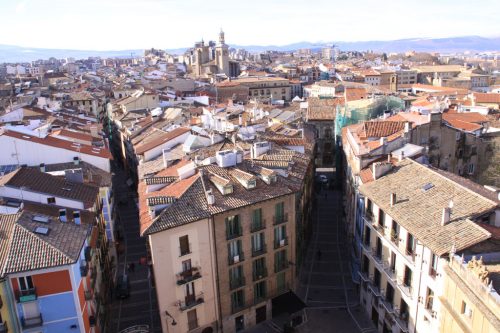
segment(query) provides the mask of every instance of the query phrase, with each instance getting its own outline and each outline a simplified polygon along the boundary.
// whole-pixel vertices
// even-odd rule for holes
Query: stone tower
[[[217,46],[216,45],[216,49],[215,53],[216,53],[215,59],[219,74],[225,73],[228,76],[230,76],[229,60],[229,56],[228,47],[225,43],[225,37],[222,28],[219,34],[219,42]]]

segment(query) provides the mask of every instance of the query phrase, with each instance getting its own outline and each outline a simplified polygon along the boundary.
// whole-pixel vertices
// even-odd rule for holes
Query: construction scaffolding
[[[345,105],[337,105],[335,121],[335,134],[337,146],[341,138],[341,131],[343,127],[365,121],[377,118],[381,116],[386,112],[400,111],[404,109],[405,104],[403,100],[397,97],[391,96],[378,96],[370,98],[352,101],[345,103]]]

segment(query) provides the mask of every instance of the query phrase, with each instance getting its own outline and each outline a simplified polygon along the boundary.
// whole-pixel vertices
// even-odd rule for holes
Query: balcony
[[[231,279],[230,280],[230,290],[233,290],[244,286],[245,284],[245,278],[242,276],[237,278]]]
[[[275,240],[274,243],[274,248],[277,249],[288,245],[288,237],[285,237],[279,240]]]
[[[236,264],[243,261],[244,259],[244,257],[243,252],[240,252],[240,253],[234,256],[231,255],[231,253],[228,257],[228,264],[231,265]]]
[[[17,294],[17,299],[20,303],[33,301],[37,299],[36,288],[32,288],[30,289],[22,290],[18,290],[16,294]]]
[[[370,279],[367,273],[366,272],[358,271],[358,273],[362,281],[366,282],[370,282]]]
[[[392,265],[388,262],[385,262],[383,265],[384,272],[386,273],[389,279],[389,280],[393,281],[393,282],[397,280],[397,271],[390,266]]]
[[[400,290],[406,297],[410,299],[414,296],[412,296],[413,291],[412,286],[403,280],[402,279],[398,279],[398,281],[397,285]]]
[[[260,303],[264,302],[268,299],[266,295],[262,295],[254,297],[254,305],[256,305]]]
[[[284,213],[283,215],[277,215],[273,217],[273,224],[276,225],[288,222],[288,213]]]
[[[405,255],[408,260],[413,263],[415,262],[415,256],[416,258],[415,250],[413,249],[406,249],[405,251]]]
[[[43,319],[41,314],[37,315],[39,316],[30,317],[30,318],[21,317],[21,322],[23,329],[28,329],[42,326],[43,324]]]
[[[408,325],[408,313],[400,313],[397,309],[395,312],[395,320],[397,324],[398,327],[400,328],[401,332],[407,333],[409,332]]]
[[[384,297],[380,299],[380,303],[379,304],[384,308],[386,313],[393,314],[395,310],[393,304],[387,300],[386,301],[385,297]]]
[[[231,310],[232,314],[234,314],[243,310],[246,308],[245,302],[240,302],[237,304],[231,304]]]
[[[266,277],[267,277],[268,273],[267,271],[267,267],[263,267],[262,269],[255,270],[253,273],[253,280],[256,281],[257,281]]]
[[[177,280],[177,285],[182,285],[186,283],[190,282],[199,278],[201,278],[201,274],[200,269],[199,267],[193,267],[189,269],[176,274]]]
[[[198,296],[192,295],[186,296],[183,301],[178,301],[178,304],[181,311],[184,311],[194,307],[200,304],[204,303],[204,296],[202,292],[201,294],[197,295]]]
[[[7,321],[6,323],[5,321],[2,323],[0,323],[0,333],[7,333],[8,331]]]
[[[253,249],[252,247],[252,257],[256,257],[265,254],[267,251],[267,249],[265,244],[263,244],[260,249]]]
[[[378,249],[374,247],[371,252],[372,254],[373,259],[380,265],[383,265],[382,250],[383,249]]]
[[[83,263],[85,264],[81,263],[80,267],[80,271],[81,277],[83,277],[87,276],[89,268],[89,266],[87,262]]]
[[[238,230],[236,230],[233,232],[226,232],[226,239],[229,240],[237,238],[242,236],[242,232],[241,228],[238,228]]]
[[[369,289],[375,297],[381,297],[383,293],[382,292],[378,286],[373,282],[375,281],[370,281],[369,287],[368,287]]]
[[[191,243],[189,243],[189,244],[186,248],[185,246],[183,247],[179,247],[179,257],[181,257],[192,253],[191,248]]]
[[[262,220],[258,220],[252,221],[250,228],[250,229],[252,233],[260,231],[266,228],[266,221],[261,219]]]
[[[283,261],[277,261],[275,264],[275,273],[277,273],[288,268],[289,264],[287,260],[286,262],[285,260]]]
[[[399,241],[400,243],[399,234],[395,232],[393,231],[395,230],[391,231],[391,234],[390,239],[393,244],[397,247],[399,247]]]

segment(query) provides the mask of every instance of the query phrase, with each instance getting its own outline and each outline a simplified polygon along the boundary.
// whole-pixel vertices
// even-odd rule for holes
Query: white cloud
[[[15,11],[17,14],[21,14],[25,12],[26,6],[26,1],[22,1],[18,3],[15,8]]]

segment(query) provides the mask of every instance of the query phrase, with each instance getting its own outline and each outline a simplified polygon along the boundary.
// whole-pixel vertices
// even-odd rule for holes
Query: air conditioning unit
[[[237,255],[233,257],[233,259],[234,263],[238,263],[240,260],[240,259],[239,255]]]
[[[281,239],[280,242],[280,247],[286,246],[285,245],[285,239]]]

